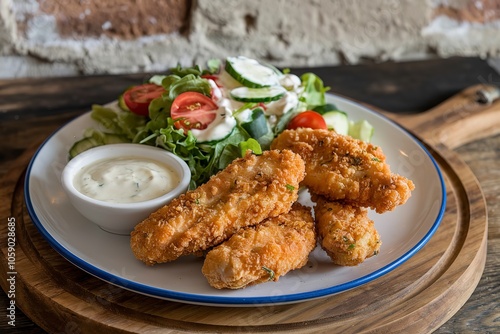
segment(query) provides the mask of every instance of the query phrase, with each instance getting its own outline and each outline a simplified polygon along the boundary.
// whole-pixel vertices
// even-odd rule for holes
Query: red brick
[[[486,23],[500,19],[500,2],[496,0],[469,0],[462,6],[458,8],[442,5],[436,8],[433,16],[444,15],[459,21],[479,23]]]
[[[41,12],[52,15],[56,18],[58,32],[63,37],[96,37],[104,35],[114,38],[127,40],[158,34],[170,34],[176,32],[182,33],[188,26],[191,1],[179,0],[89,0],[76,1],[70,0],[38,0]]]

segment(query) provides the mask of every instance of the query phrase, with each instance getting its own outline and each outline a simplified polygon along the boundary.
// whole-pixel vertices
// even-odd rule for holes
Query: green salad
[[[92,147],[115,143],[129,142],[160,147],[166,149],[181,158],[189,165],[192,175],[190,190],[204,183],[213,175],[223,169],[236,158],[244,156],[249,149],[258,155],[269,147],[273,138],[284,130],[304,127],[330,129],[342,134],[369,141],[373,132],[372,126],[366,121],[351,122],[345,113],[332,104],[326,103],[325,92],[329,89],[315,73],[305,73],[299,77],[286,70],[282,71],[268,64],[249,58],[239,56],[210,61],[204,66],[170,68],[167,74],[153,76],[145,83],[131,87],[124,91],[115,104],[105,106],[92,105],[91,117],[101,125],[100,129],[93,128],[85,130],[84,137],[72,146],[69,153],[71,158]]]

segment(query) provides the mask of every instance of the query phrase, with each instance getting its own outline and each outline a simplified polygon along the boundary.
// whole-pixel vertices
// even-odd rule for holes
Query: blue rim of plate
[[[37,150],[28,165],[25,177],[24,190],[24,196],[29,216],[37,229],[52,247],[62,256],[71,263],[82,270],[96,277],[109,283],[140,294],[172,301],[212,306],[262,306],[302,302],[329,296],[358,287],[376,279],[390,272],[405,262],[418,252],[432,237],[441,223],[445,211],[447,198],[444,179],[437,163],[424,144],[407,130],[387,117],[359,103],[338,95],[330,94],[339,99],[362,108],[367,112],[383,118],[404,132],[427,154],[435,169],[440,181],[442,199],[438,215],[431,227],[420,241],[407,252],[394,261],[374,271],[369,274],[345,283],[322,289],[312,291],[280,296],[246,297],[231,297],[209,296],[180,292],[154,287],[123,278],[101,269],[75,255],[56,240],[48,231],[36,215],[29,193],[30,176],[32,167],[39,153],[49,140],[70,122],[58,129],[43,142]]]

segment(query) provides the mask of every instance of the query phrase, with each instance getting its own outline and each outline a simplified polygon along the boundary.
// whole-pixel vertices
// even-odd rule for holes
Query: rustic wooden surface
[[[87,110],[91,103],[103,103],[113,99],[124,87],[141,80],[144,76],[133,76],[77,78],[60,79],[0,81],[0,112],[2,140],[0,144],[2,161],[1,169],[2,177],[7,173],[13,173],[11,167],[13,162],[28,159],[34,147],[54,130],[71,118]],[[483,62],[476,59],[453,59],[446,62],[434,61],[409,64],[330,68],[315,69],[336,92],[373,104],[383,109],[400,112],[420,111],[472,84],[488,82],[493,84],[499,76]],[[498,303],[499,295],[498,264],[500,229],[498,208],[499,198],[499,163],[500,138],[496,134],[455,149],[459,156],[468,163],[481,183],[489,213],[488,256],[484,272],[478,286],[470,298],[451,319],[436,329],[438,333],[461,333],[474,331],[483,333],[499,331],[499,316]],[[18,310],[16,328],[12,328],[0,320],[0,330],[31,332],[43,332]],[[65,332],[82,332],[80,328],[72,328],[70,323],[65,328]],[[8,299],[3,295],[2,313],[6,308]],[[8,217],[3,217],[5,210],[2,211],[2,224],[6,223]],[[1,319],[7,318],[0,313]],[[444,70],[448,75],[442,76]],[[58,262],[54,259],[53,266]]]

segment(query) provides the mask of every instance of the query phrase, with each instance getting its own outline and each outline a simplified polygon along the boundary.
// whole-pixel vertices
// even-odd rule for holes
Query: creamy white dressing
[[[252,109],[244,109],[236,115],[237,120],[241,123],[249,122],[251,119],[252,113]]]
[[[231,133],[233,129],[236,125],[236,120],[233,116],[231,110],[225,107],[221,106],[216,112],[216,118],[208,125],[206,129],[201,130],[193,129],[190,130],[199,142],[204,142],[221,139],[225,137]]]
[[[301,79],[296,75],[288,73],[289,74],[285,74],[279,78],[279,81],[280,85],[289,91],[296,91],[301,85]]]
[[[223,97],[221,89],[219,88],[214,80],[210,79],[207,80],[210,86],[211,90],[211,97],[214,102],[218,104],[219,102]]]
[[[224,97],[222,97],[217,103],[219,107],[224,107],[230,110],[237,110],[241,108],[244,104],[243,102],[236,101],[230,98]]]
[[[287,91],[283,97],[279,100],[268,103],[265,112],[266,115],[273,115],[280,116],[297,107],[299,101],[298,97],[296,93],[292,91]]]
[[[162,196],[175,188],[180,183],[180,176],[168,166],[159,162],[153,160],[133,157],[119,157],[121,158],[104,159],[82,168],[76,175],[73,183],[76,189],[83,194],[92,198],[106,202],[121,203],[131,203],[144,201]]]

